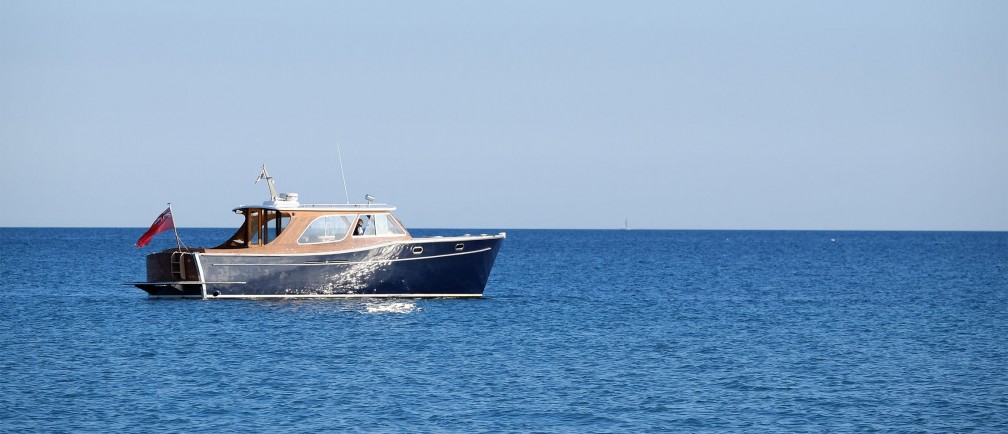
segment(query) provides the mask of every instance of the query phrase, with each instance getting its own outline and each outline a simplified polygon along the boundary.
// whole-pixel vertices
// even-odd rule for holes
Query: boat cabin
[[[306,205],[298,203],[294,194],[292,200],[286,198],[270,201],[258,206],[241,206],[232,211],[245,217],[243,223],[229,239],[220,245],[205,251],[209,253],[224,250],[234,253],[236,249],[245,249],[255,254],[314,252],[341,250],[363,247],[386,243],[394,240],[411,239],[410,234],[392,214],[396,207],[382,204]]]

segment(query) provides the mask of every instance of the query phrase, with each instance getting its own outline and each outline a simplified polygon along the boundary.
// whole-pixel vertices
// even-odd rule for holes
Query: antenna
[[[350,203],[349,198],[346,181],[345,180],[345,176],[341,154],[341,149],[338,141],[337,146],[340,165],[341,173],[345,194],[346,200],[347,205]]]
[[[274,185],[273,178],[269,175],[265,165],[262,165],[262,169],[260,174],[254,183],[258,183],[259,180],[265,179],[267,182],[269,190],[270,190],[271,200],[276,201],[278,197]]]

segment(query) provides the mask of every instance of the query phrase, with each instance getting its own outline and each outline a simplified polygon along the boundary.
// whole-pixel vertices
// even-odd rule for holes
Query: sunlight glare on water
[[[364,303],[365,312],[369,314],[408,314],[420,311],[420,310],[415,301],[387,300],[377,300]]]

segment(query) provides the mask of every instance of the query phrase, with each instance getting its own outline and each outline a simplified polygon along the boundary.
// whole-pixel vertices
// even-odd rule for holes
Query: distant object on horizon
[[[623,230],[630,230],[629,224],[629,220],[628,216],[625,220]]]

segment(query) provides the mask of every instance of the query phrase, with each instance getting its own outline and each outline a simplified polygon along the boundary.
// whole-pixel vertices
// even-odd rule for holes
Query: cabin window
[[[343,240],[346,236],[350,229],[351,217],[342,215],[330,215],[316,218],[304,231],[298,240],[298,244],[308,244],[332,242]]]
[[[266,244],[276,239],[288,225],[292,214],[275,210],[267,210],[254,208],[248,209],[235,209],[236,214],[245,216],[244,223],[229,240],[215,248],[244,248]]]
[[[355,225],[354,236],[392,236],[405,235],[405,232],[393,218],[388,214],[363,214],[358,216],[357,224]]]
[[[290,219],[290,214],[274,210],[266,210],[252,211],[247,221],[250,232],[250,245],[264,245],[276,239],[286,226]]]

